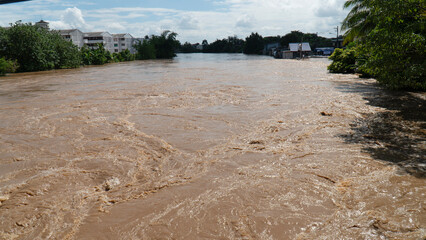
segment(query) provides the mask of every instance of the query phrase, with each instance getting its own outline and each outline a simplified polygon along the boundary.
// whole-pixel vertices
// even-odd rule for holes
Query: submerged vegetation
[[[350,12],[344,21],[342,27],[347,30],[345,37],[345,42],[353,42],[356,48],[348,48],[344,51],[340,50],[330,58],[334,61],[329,68],[331,72],[335,72],[348,73],[347,69],[354,69],[364,74],[375,77],[379,82],[392,89],[401,89],[426,90],[426,35],[425,22],[426,3],[422,0],[389,0],[385,1],[377,0],[347,0],[344,7],[352,8]],[[348,61],[349,57],[353,60]],[[352,65],[355,60],[355,66]]]
[[[4,58],[0,58],[0,76],[2,76],[6,74],[7,73],[11,73],[15,72],[18,67],[18,65],[16,61],[7,60]]]

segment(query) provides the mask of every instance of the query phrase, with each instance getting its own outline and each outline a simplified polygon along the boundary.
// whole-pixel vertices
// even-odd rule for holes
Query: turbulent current
[[[360,79],[354,75],[334,75],[327,73],[328,59],[280,60],[260,56],[199,54],[182,54],[173,60],[161,61],[139,61],[76,69],[12,75],[0,78],[0,239],[403,239],[426,239],[426,109],[424,93],[389,92],[381,88],[371,79]]]

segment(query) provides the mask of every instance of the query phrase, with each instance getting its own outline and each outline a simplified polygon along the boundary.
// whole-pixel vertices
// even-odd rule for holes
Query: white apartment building
[[[112,34],[114,43],[114,52],[116,52],[116,53],[124,51],[125,49],[129,49],[129,50],[132,54],[136,53],[136,51],[133,46],[135,38],[131,35],[127,33],[123,34]]]
[[[77,29],[71,29],[67,30],[60,30],[58,31],[61,36],[65,39],[72,42],[73,43],[80,48],[84,46],[83,36],[83,32]]]
[[[40,21],[35,23],[35,25],[45,29],[47,30],[51,30],[49,28],[49,22],[43,21],[45,20],[40,20]]]
[[[107,32],[87,32],[89,33],[84,33],[83,36],[84,44],[92,49],[97,47],[98,44],[101,43],[103,44],[105,49],[110,52],[113,53],[114,51],[114,47],[113,38],[111,34]]]

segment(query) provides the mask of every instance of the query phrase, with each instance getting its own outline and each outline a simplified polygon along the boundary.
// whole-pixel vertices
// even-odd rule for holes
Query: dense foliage
[[[102,65],[106,63],[111,62],[113,59],[111,53],[104,48],[103,44],[98,44],[97,47],[91,48],[90,48],[86,46],[82,47],[80,51],[81,52],[82,64],[85,65]]]
[[[354,49],[348,49],[342,50],[344,49],[337,48],[329,58],[333,60],[332,64],[328,66],[328,70],[332,73],[355,73],[356,67],[356,53]]]
[[[348,30],[346,34],[347,41],[354,40],[357,44],[356,52],[357,58],[357,68],[366,73],[374,77],[381,83],[393,89],[403,89],[426,90],[426,37],[425,20],[426,4],[424,0],[389,0],[385,1],[377,0],[348,0],[344,6],[353,7],[348,16],[344,21],[344,25]],[[335,59],[332,65],[336,65],[339,59]]]
[[[241,53],[243,52],[244,40],[238,38],[238,37],[234,36],[230,36],[230,37],[219,40],[219,39],[209,44],[204,46],[203,52],[208,53]]]
[[[177,48],[178,48],[180,44],[178,40],[176,40],[177,33],[172,32],[168,31],[164,31],[160,36],[153,35],[149,41],[154,46],[155,50],[156,58],[159,59],[170,59],[176,56],[175,52]]]
[[[7,73],[12,73],[16,71],[18,67],[18,65],[16,61],[7,60],[4,58],[0,58],[0,76],[5,75]]]
[[[219,39],[209,44],[205,41],[203,41],[203,52],[208,53],[240,53],[242,52],[246,54],[262,54],[266,44],[278,43],[284,48],[288,47],[289,43],[300,42],[309,42],[313,49],[320,47],[332,47],[333,43],[331,39],[322,37],[315,34],[308,33],[304,33],[297,31],[293,31],[283,36],[273,36],[263,37],[257,33],[253,33],[244,40],[239,38],[235,36],[231,36],[227,38],[220,40]],[[189,43],[186,43],[180,47],[181,51],[182,52],[186,53],[199,52],[194,46]]]
[[[114,61],[115,62],[131,61],[135,60],[135,54],[133,54],[127,49],[126,49],[119,53],[113,53],[113,57]]]
[[[80,56],[78,48],[70,42],[63,39],[58,33],[35,26],[29,23],[25,24],[18,22],[7,28],[1,28],[0,33],[0,57],[4,57],[8,59],[16,60],[19,65],[18,71],[37,71],[62,68],[69,68],[78,67],[80,64]]]
[[[140,60],[155,59],[156,57],[155,46],[147,39],[145,40],[137,43],[134,47],[135,47],[137,51],[136,55],[136,59]]]
[[[246,40],[244,45],[243,52],[246,54],[262,54],[264,47],[264,40],[262,36],[257,33],[252,33],[250,36],[246,37]]]
[[[175,52],[176,52],[180,45],[180,42],[176,38],[177,34],[173,32],[168,31],[164,31],[161,35],[157,36],[158,35],[152,35],[151,37],[147,37],[142,41],[138,43],[134,46],[137,51],[136,58],[140,60],[151,59],[170,59],[176,56]]]

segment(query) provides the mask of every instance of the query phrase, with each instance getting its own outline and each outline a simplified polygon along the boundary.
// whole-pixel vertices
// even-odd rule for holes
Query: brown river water
[[[219,54],[187,54],[168,61],[139,61],[70,70],[17,74],[0,78],[0,239],[426,239],[426,104],[426,94],[385,91],[371,79],[360,79],[353,75],[327,74],[328,59],[292,60],[277,60],[269,57]]]

